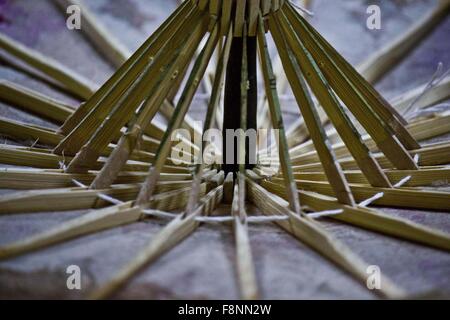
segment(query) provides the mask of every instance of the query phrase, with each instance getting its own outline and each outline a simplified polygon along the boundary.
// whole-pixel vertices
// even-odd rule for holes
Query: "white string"
[[[97,196],[98,197],[101,199],[111,203],[115,205],[119,205],[124,203],[123,201],[116,199],[108,195],[102,193],[98,193]],[[74,179],[72,179],[72,183],[73,182],[78,186],[84,188],[88,188],[87,186],[80,182]]]
[[[365,200],[360,203],[359,206],[364,207],[366,207],[375,201],[382,198],[384,196],[384,192],[379,192],[381,193],[378,193],[373,196],[372,197]]]
[[[339,210],[331,210],[319,212],[315,212],[313,213],[307,214],[307,216],[313,219],[316,219],[329,216],[341,214],[345,211],[341,209],[337,209]]]
[[[359,206],[364,207],[366,207],[375,201],[380,199],[384,196],[384,192],[381,192],[376,194],[372,197],[363,201],[359,204]],[[396,188],[399,188],[408,182],[412,177],[413,176],[406,176],[393,186]],[[414,159],[415,162],[418,166],[420,158],[420,154],[415,154]]]
[[[412,177],[411,175],[409,176],[408,176],[402,179],[397,183],[393,186],[396,188],[399,188],[408,182]]]

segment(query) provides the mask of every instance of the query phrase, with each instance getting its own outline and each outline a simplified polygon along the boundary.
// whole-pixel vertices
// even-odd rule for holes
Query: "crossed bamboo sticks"
[[[17,139],[30,138],[50,147],[0,146],[0,162],[12,165],[34,167],[28,170],[9,168],[0,172],[0,186],[19,189],[38,189],[43,183],[51,189],[23,192],[0,198],[1,214],[55,210],[94,209],[85,215],[37,235],[0,248],[0,259],[9,258],[90,233],[135,222],[145,218],[165,216],[160,211],[182,210],[179,214],[107,282],[91,294],[91,298],[109,298],[141,269],[190,235],[223,199],[232,203],[230,213],[236,238],[237,270],[242,297],[250,300],[259,296],[247,228],[246,200],[253,202],[267,215],[278,214],[285,218],[274,222],[360,280],[365,280],[365,263],[326,231],[308,214],[339,209],[331,218],[444,250],[450,250],[450,235],[400,218],[394,218],[363,205],[364,200],[382,192],[374,204],[450,210],[449,193],[418,190],[398,186],[407,183],[414,187],[449,179],[450,171],[442,165],[450,163],[448,143],[422,147],[416,141],[448,132],[449,115],[443,115],[407,126],[404,120],[292,7],[288,1],[238,1],[234,10],[229,1],[184,1],[175,12],[118,70],[104,85],[87,93],[88,82],[65,68],[45,58],[35,59],[27,49],[2,36],[2,47],[53,78],[75,94],[88,99],[76,111],[70,106],[7,82],[0,83],[0,99],[61,125],[59,131],[0,118],[0,132]],[[171,142],[172,133],[183,125],[190,105],[215,51],[219,52],[203,132],[213,127],[220,100],[232,36],[257,36],[266,95],[273,128],[279,129],[278,160],[281,170],[267,180],[260,176],[264,165],[249,172],[241,164],[236,184],[210,165],[186,163],[172,166],[168,154],[174,148]],[[285,133],[275,77],[267,44],[266,26],[274,39],[281,61],[311,137],[309,142],[291,149]],[[170,122],[163,128],[151,121],[173,94],[172,87],[178,87],[192,59],[195,60],[176,106],[169,107]],[[332,146],[310,93],[318,99],[343,142]],[[90,32],[93,40],[115,47],[90,14]],[[380,295],[390,298],[402,297],[406,293],[386,279]],[[362,138],[349,119],[342,104],[346,105],[364,127],[368,134]],[[241,105],[246,105],[247,70],[243,68],[241,78]],[[126,52],[107,57],[116,64]],[[246,112],[241,115],[241,125],[245,128]],[[201,51],[197,49],[206,36],[206,41]],[[438,90],[434,101],[443,98]],[[245,147],[240,139],[241,158]],[[428,132],[427,127],[438,128]]]

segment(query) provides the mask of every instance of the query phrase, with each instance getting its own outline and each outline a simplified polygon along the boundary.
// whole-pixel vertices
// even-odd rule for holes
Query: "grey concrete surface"
[[[0,299],[45,298],[68,299],[81,298],[97,285],[105,281],[137,252],[167,221],[146,221],[84,237],[0,263]],[[196,233],[139,274],[118,294],[116,298],[161,299],[183,298],[196,299],[227,299],[238,298],[234,260],[234,241],[230,225],[201,226]],[[268,299],[376,299],[375,295],[331,263],[275,226],[269,225],[250,226],[250,238],[262,297]],[[105,80],[114,69],[97,53],[79,32],[66,30],[64,16],[47,0],[0,0],[0,31],[58,60],[99,83]],[[323,225],[333,234],[370,263],[379,265],[382,271],[412,295],[423,295],[437,291],[442,296],[450,296],[450,254],[328,220],[322,220]],[[435,1],[409,1],[407,5],[402,5],[402,1],[377,1],[382,7],[383,27],[382,31],[370,31],[365,28],[365,9],[371,1],[353,0],[314,0],[313,10],[316,14],[312,22],[348,60],[356,64],[404,30],[428,10]],[[168,16],[175,6],[175,1],[161,0],[88,0],[88,4],[99,16],[108,29],[133,51]],[[450,67],[449,18],[416,50],[377,86],[386,97],[393,97],[405,90],[428,81],[440,60]],[[4,216],[0,217],[0,245],[9,243],[81,215],[86,212],[55,212]],[[385,212],[450,232],[450,219],[447,213],[381,208]],[[0,77],[21,83],[26,86],[76,105],[76,99],[58,92],[40,81],[19,73],[4,64],[0,64]],[[66,267],[76,264],[82,269],[82,291],[71,291],[66,288]],[[4,105],[0,105],[0,115],[36,124],[53,125]],[[293,104],[285,104],[286,122],[294,121],[297,107]],[[204,115],[204,106],[197,100],[190,115],[200,120]],[[257,213],[254,208],[248,208],[250,212]]]

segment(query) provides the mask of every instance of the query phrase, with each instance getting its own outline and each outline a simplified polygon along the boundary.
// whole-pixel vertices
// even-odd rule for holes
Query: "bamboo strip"
[[[239,173],[239,183],[235,185],[232,206],[232,214],[234,217],[233,229],[235,237],[237,274],[238,276],[240,290],[242,299],[247,300],[252,300],[257,299],[259,295],[251,249],[248,233],[247,216],[245,208],[245,178]]]
[[[134,149],[141,139],[143,133],[142,129],[153,117],[166,96],[170,85],[169,80],[162,83],[158,93],[147,101],[144,108],[141,109],[136,116],[136,119],[130,123],[127,133],[123,135],[118,144],[97,177],[90,187],[95,189],[107,187],[112,184],[130,156]],[[191,39],[193,47],[187,47],[186,51],[182,51],[179,58],[182,62],[181,63],[187,65],[189,61],[183,59],[190,59],[193,55],[196,44],[198,44],[202,37],[199,34],[198,38]],[[80,156],[81,161],[85,161],[83,155]],[[86,162],[81,162],[81,166],[86,166]],[[74,168],[77,168],[78,165],[75,161]],[[168,89],[163,90],[164,86]],[[201,24],[198,30],[201,30]]]
[[[391,69],[407,56],[412,50],[446,18],[450,9],[450,2],[447,0],[440,0],[438,4],[434,7],[432,11],[425,16],[404,33],[380,50],[376,52],[358,67],[358,69],[369,82],[374,83],[381,78]]]
[[[199,80],[203,75],[216,46],[219,37],[218,32],[218,26],[216,25],[201,53],[192,69],[190,77],[187,82],[185,88],[176,108],[174,115],[169,124],[157,153],[156,159],[149,171],[149,175],[140,192],[137,199],[137,205],[145,206],[147,201],[152,196],[153,190],[164,162],[170,150],[171,145],[170,140],[173,133],[180,125],[192,101],[194,95],[199,85]]]
[[[150,264],[181,242],[194,232],[200,224],[195,220],[198,216],[202,215],[206,216],[210,214],[221,200],[223,188],[220,186],[213,190],[203,199],[202,204],[195,212],[187,216],[181,215],[173,220],[159,232],[139,251],[136,257],[125,265],[109,280],[102,286],[90,294],[89,299],[104,299],[109,297],[116,292],[131,278],[145,266]]]
[[[236,5],[234,20],[234,36],[237,37],[242,37],[243,35],[244,30],[244,26],[246,23],[246,18],[247,0],[238,0],[240,1],[235,1],[235,7]]]
[[[287,41],[296,57],[302,72],[322,106],[324,106],[327,113],[333,123],[355,159],[366,176],[372,185],[377,186],[390,186],[389,182],[372,156],[367,148],[363,143],[356,129],[348,117],[332,91],[322,73],[294,32],[290,23],[289,23],[281,11],[274,14],[273,19],[284,33]]]
[[[417,169],[417,165],[411,157],[405,148],[396,137],[391,134],[392,130],[388,127],[389,123],[384,121],[389,120],[390,122],[393,117],[380,118],[375,109],[381,110],[385,105],[381,103],[376,99],[371,99],[370,92],[364,85],[358,87],[355,78],[358,79],[356,73],[351,71],[351,67],[347,69],[337,65],[339,54],[330,50],[330,45],[326,51],[318,41],[312,34],[311,30],[306,27],[307,22],[299,15],[294,15],[292,7],[288,6],[282,12],[291,24],[298,37],[303,43],[305,47],[316,61],[320,69],[337,95],[355,116],[376,143],[381,150],[398,169]],[[420,147],[405,130],[407,136],[404,140],[409,141],[408,138],[411,138],[415,144],[408,145],[409,149]],[[399,127],[402,125],[398,120],[395,127]],[[404,138],[399,133],[398,138]],[[353,76],[353,80],[349,79]]]
[[[444,250],[450,251],[450,238],[449,234],[421,225],[410,220],[398,217],[394,217],[374,209],[361,207],[352,207],[337,203],[336,199],[328,196],[306,191],[300,191],[300,197],[303,204],[318,212],[326,210],[344,209],[344,213],[337,215],[331,215],[329,217],[343,222],[387,235],[400,238]],[[262,182],[263,187],[279,196],[284,197],[282,188],[278,185],[268,182]]]
[[[420,141],[436,137],[450,132],[450,115],[438,116],[431,119],[427,119],[412,123],[408,126],[408,130],[410,131],[414,138]],[[319,158],[317,153],[313,148],[312,142],[301,145],[292,152],[292,163],[295,165],[307,164],[313,162],[318,162]],[[349,152],[344,143],[339,142],[333,145],[333,149],[338,158],[350,156]],[[369,135],[362,136],[364,142],[369,148],[373,152],[379,151]],[[298,156],[293,156],[293,154],[302,154]]]
[[[128,133],[121,138],[117,147],[112,155],[112,159],[117,160],[122,160],[116,162],[108,161],[106,166],[118,164],[112,169],[104,169],[114,175],[113,170],[120,170],[120,166],[126,161],[127,157],[126,153],[131,152],[135,146],[142,133],[141,129],[153,118],[168,92],[173,81],[179,76],[179,72],[189,61],[195,52],[197,46],[203,37],[205,28],[204,24],[207,20],[201,19],[196,22],[195,28],[191,29],[189,35],[189,41],[186,42],[184,37],[176,34],[178,45],[178,53],[166,68],[161,68],[164,62],[168,57],[164,55],[153,64],[147,65],[144,72],[140,75],[138,80],[128,89],[125,95],[121,96],[111,115],[106,119],[102,125],[89,140],[80,150],[66,169],[70,172],[80,172],[88,170],[90,166],[98,157],[101,152],[111,141],[111,135],[117,132],[127,123],[144,100],[144,106],[135,117],[137,118],[131,121]],[[163,50],[171,59],[172,51],[166,52]],[[132,139],[135,143],[130,143]]]
[[[10,214],[40,212],[52,212],[100,208],[110,204],[97,196],[100,194],[104,194],[122,201],[127,201],[134,200],[142,184],[127,184],[125,185],[114,185],[107,189],[97,190],[75,187],[77,188],[68,188],[41,190],[36,190],[9,194],[0,197],[0,215]],[[162,201],[161,206],[166,207],[176,205],[176,208],[182,208],[187,201],[182,199],[189,194],[191,181],[160,181],[155,188],[155,196],[152,200],[158,199],[158,196],[167,192],[178,191],[177,198],[173,196],[173,202]],[[205,189],[206,185],[203,184],[199,192]]]
[[[420,147],[417,142],[413,139],[408,131],[404,127],[407,123],[400,113],[391,105],[375,90],[373,86],[366,81],[352,66],[352,65],[345,60],[309,23],[292,9],[292,6],[288,6],[287,11],[291,13],[299,21],[307,28],[310,33],[314,35],[319,44],[328,51],[328,53],[332,58],[332,64],[336,64],[341,70],[344,70],[347,75],[349,80],[369,103],[369,110],[377,115],[387,124],[390,129],[399,139],[407,149],[416,149]]]
[[[71,70],[55,60],[45,56],[38,52],[14,40],[3,34],[0,34],[0,48],[6,51],[13,56],[47,75],[60,83],[68,90],[81,98],[86,99],[90,98],[94,92],[98,89],[98,85],[92,82],[88,79]]]
[[[410,51],[418,45],[439,23],[445,16],[450,6],[445,0],[442,0],[430,14],[417,23],[410,29],[390,44],[373,54],[373,56],[366,60],[356,68],[369,83],[375,83],[381,78],[393,67],[406,57]],[[290,141],[294,134],[298,134],[308,136],[302,128],[302,122],[297,120],[288,131],[290,133],[288,137]],[[402,110],[395,107],[393,110]],[[290,146],[296,146],[295,142]],[[325,117],[324,122],[328,121]]]
[[[362,281],[365,287],[367,276],[366,272],[368,264],[352,252],[349,248],[326,232],[321,226],[310,218],[299,216],[288,209],[288,204],[282,199],[269,192],[262,187],[253,182],[249,181],[249,194],[251,201],[261,209],[261,211],[268,215],[282,214],[290,217],[289,221],[280,221],[275,223],[302,242],[306,244],[326,258],[330,260],[357,279],[357,280]],[[395,286],[389,279],[383,276],[383,287],[375,292],[389,298],[399,298],[405,295],[403,291]],[[345,207],[352,208],[350,206]]]
[[[286,43],[277,25],[271,25],[271,32],[279,52],[287,76],[292,88],[302,115],[305,120],[313,142],[325,171],[337,197],[341,203],[345,203],[350,205],[354,205],[354,200],[345,178],[333,151],[329,146],[329,141],[323,129],[317,112],[303,77],[300,73],[299,67],[294,58],[292,53],[288,48]]]
[[[383,193],[383,197],[373,202],[372,205],[378,205],[400,207],[405,208],[428,209],[433,210],[450,211],[450,193],[439,191],[432,191],[420,189],[406,188],[378,188],[367,185],[354,184],[350,184],[350,188],[357,202],[361,202],[379,193]],[[297,180],[297,186],[302,190],[310,191],[329,196],[334,196],[333,190],[328,182],[313,181]],[[282,179],[278,178],[273,180],[282,185],[283,183]]]
[[[420,170],[389,170],[385,173],[393,184],[400,182],[404,177],[411,176],[410,180],[403,185],[406,187],[429,186],[436,186],[450,184],[450,169],[446,168],[436,168],[432,167],[429,169],[420,168]],[[295,180],[322,181],[327,181],[327,177],[325,173],[321,172],[303,172],[299,173],[294,173]],[[364,176],[361,171],[345,171],[344,173],[349,183],[358,184],[368,184],[367,180]]]
[[[54,132],[43,127],[33,127],[17,121],[6,119],[0,116],[0,133],[14,139],[26,140],[30,140],[38,142],[40,144],[56,145],[63,137]]]
[[[50,153],[50,150],[21,147],[6,145],[0,145],[0,163],[17,166],[21,166],[46,169],[60,169],[72,159],[71,157],[61,156],[55,155]],[[147,171],[149,168],[149,164],[135,161],[130,161],[123,167],[124,171]],[[163,170],[165,172],[182,173],[186,173],[190,172],[190,168],[181,166],[166,165]],[[104,161],[99,161],[91,170],[100,170],[104,164]]]
[[[215,74],[215,77],[212,89],[211,96],[208,106],[204,124],[203,132],[206,132],[213,127],[215,115],[220,99],[220,95],[224,84],[226,67],[228,63],[232,41],[232,26],[230,26],[227,36],[225,44],[220,55]],[[196,165],[195,171],[193,177],[192,187],[188,203],[185,212],[188,214],[192,213],[198,202],[199,197],[198,192],[202,173],[205,165],[204,161],[202,161]],[[224,199],[229,198],[228,192],[229,184],[229,180],[224,186]],[[202,143],[202,150],[206,150],[207,145],[204,140]],[[231,182],[233,178],[231,175]]]
[[[258,36],[259,49],[263,73],[266,94],[269,106],[272,123],[274,129],[278,130],[278,140],[277,138],[281,169],[284,176],[285,186],[289,197],[290,209],[295,213],[300,214],[301,210],[296,187],[294,181],[291,162],[289,154],[289,149],[287,143],[282,116],[275,77],[270,59],[268,48],[263,25],[262,15],[259,15]],[[344,201],[349,204],[352,204],[352,198],[347,197]],[[344,199],[342,196],[340,199]]]
[[[138,49],[100,89],[68,119],[60,129],[62,133],[71,135],[54,151],[61,154],[64,149],[69,154],[69,146],[74,146],[71,153],[75,154],[100,125],[104,119],[114,107],[114,103],[119,97],[141,73],[144,66],[155,59],[157,54],[160,50],[180,27],[184,19],[192,21],[196,16],[190,2],[185,2],[180,8],[176,10],[156,32]]]
[[[95,210],[80,217],[69,221],[48,230],[10,244],[0,247],[0,260],[8,259],[33,251],[87,234],[93,233],[131,223],[138,221],[142,215],[140,209],[136,207],[132,207],[132,201],[127,203],[99,210]]]
[[[5,80],[0,80],[0,100],[18,107],[21,109],[57,123],[58,124],[64,122],[70,115],[73,111],[73,108],[64,103],[51,98],[12,82]]]
[[[83,33],[92,43],[95,47],[110,63],[116,67],[120,67],[131,55],[131,52],[119,41],[113,36],[108,31],[103,25],[98,22],[96,17],[84,3],[83,1],[77,0],[53,0],[64,12],[70,5],[76,5],[81,9],[83,21],[82,22],[83,25],[81,29]]]
[[[65,173],[60,170],[25,169],[15,169],[5,168],[0,170],[0,189],[21,190],[65,188],[73,187],[73,179],[86,185],[92,183],[97,173],[96,172],[92,172],[85,174],[69,174]],[[122,172],[114,183],[117,184],[129,184],[140,183],[144,181],[146,177],[146,172]],[[159,181],[177,181],[192,180],[192,174],[181,173],[162,173]],[[446,177],[447,173],[441,173]]]

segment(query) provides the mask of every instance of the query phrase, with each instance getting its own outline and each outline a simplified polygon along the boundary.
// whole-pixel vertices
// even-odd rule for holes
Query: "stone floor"
[[[146,221],[84,237],[34,253],[0,263],[0,299],[45,298],[66,299],[81,298],[94,286],[104,281],[126,262],[164,225],[165,221]],[[197,299],[229,299],[238,298],[234,259],[234,241],[230,225],[203,226],[189,238],[138,275],[118,294],[117,298],[162,299],[182,298]],[[331,263],[275,226],[269,225],[250,226],[250,236],[259,283],[263,299],[375,299],[373,294]],[[313,0],[315,16],[311,21],[349,61],[356,64],[399,34],[423,15],[435,1],[405,1]],[[66,30],[64,17],[49,0],[0,0],[0,31],[58,60],[100,84],[113,72],[113,68],[97,53],[79,32]],[[376,265],[397,284],[413,295],[423,295],[436,291],[442,296],[450,296],[450,254],[327,220],[323,220],[323,226],[368,262]],[[112,33],[133,51],[164,19],[176,6],[175,1],[163,0],[91,0],[86,1]],[[440,60],[448,68],[450,64],[450,17],[416,50],[377,86],[386,97],[391,98],[404,91],[428,81]],[[0,245],[12,242],[83,214],[85,212],[59,212],[0,216]],[[450,219],[447,213],[391,209],[383,209],[387,213],[450,232]],[[77,101],[28,76],[0,63],[0,76],[75,105]],[[369,31],[365,25],[367,4],[379,3],[382,8],[383,28],[379,31]],[[82,271],[82,291],[71,291],[66,288],[66,268],[70,265],[79,265]],[[5,105],[0,105],[0,115],[32,123],[52,125]],[[195,119],[204,116],[204,105],[197,100],[191,113]],[[284,106],[287,122],[295,119],[296,106],[288,103]]]

